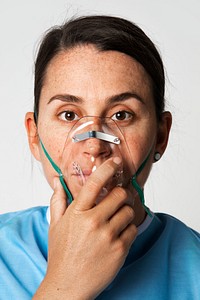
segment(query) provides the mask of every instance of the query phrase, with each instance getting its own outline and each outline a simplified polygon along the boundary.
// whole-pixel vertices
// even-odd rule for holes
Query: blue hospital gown
[[[131,248],[124,265],[114,280],[97,298],[99,300],[126,300],[130,299],[137,300],[141,299],[145,300],[200,300],[200,235],[172,216],[160,213],[156,213],[150,221],[146,222],[146,228],[143,223],[143,229],[137,237]],[[0,215],[0,300],[11,300],[15,299],[25,300],[31,299],[41,282],[45,274],[47,266],[48,232],[49,224],[47,218],[48,207],[36,207],[22,211]]]

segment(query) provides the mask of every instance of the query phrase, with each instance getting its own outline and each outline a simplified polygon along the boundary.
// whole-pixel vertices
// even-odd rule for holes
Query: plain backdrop
[[[125,0],[121,1],[111,0],[49,1],[36,0],[32,1],[18,0],[19,1],[1,0],[0,5],[0,154],[0,213],[17,210],[39,205],[48,205],[52,192],[45,180],[40,164],[32,159],[28,146],[24,124],[24,114],[33,109],[33,67],[38,43],[44,31],[55,24],[59,24],[73,15],[106,14],[124,17],[137,23],[152,39],[160,51],[165,65],[167,80],[166,93],[167,109],[173,113],[173,125],[168,148],[162,159],[154,166],[146,187],[145,193],[147,205],[154,211],[162,211],[173,215],[182,220],[188,225],[199,231],[200,227],[199,217],[200,211],[200,175],[199,171],[200,163],[200,29],[200,0],[194,0]]]

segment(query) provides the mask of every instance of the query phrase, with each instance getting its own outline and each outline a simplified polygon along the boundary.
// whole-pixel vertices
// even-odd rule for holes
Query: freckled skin
[[[157,122],[151,84],[151,79],[142,66],[136,61],[127,55],[116,51],[110,51],[100,52],[93,45],[87,46],[78,46],[73,49],[61,52],[51,60],[47,68],[43,86],[41,92],[39,110],[39,117],[37,127],[37,131],[50,156],[57,165],[61,166],[62,155],[68,132],[67,133],[65,122],[58,117],[59,113],[65,110],[75,110],[79,117],[86,116],[99,116],[101,117],[110,116],[120,110],[129,110],[133,112],[135,120],[131,126],[124,127],[123,133],[126,141],[127,141],[135,171],[139,168],[148,155],[151,154],[149,159],[143,171],[139,176],[138,181],[141,186],[144,186],[152,166],[154,149],[163,153],[165,148],[158,150],[159,146],[157,140],[159,127]],[[52,167],[44,154],[39,142],[38,141],[37,154],[33,153],[37,159],[41,161],[45,175],[52,188],[53,188],[53,179],[57,174]],[[135,99],[129,99],[122,103],[110,105],[108,100],[111,96],[120,94],[127,92],[133,92],[141,98],[142,102]],[[48,101],[54,96],[62,94],[68,94],[82,98],[82,104],[73,103],[69,105],[59,100]],[[135,205],[139,204],[138,196],[134,192],[135,200]],[[76,185],[71,181],[72,190]],[[129,188],[133,194],[131,183]]]
[[[151,80],[143,67],[129,56],[115,51],[99,52],[94,46],[81,46],[67,51],[63,51],[53,58],[47,69],[43,87],[41,92],[38,123],[36,127],[32,113],[26,113],[26,127],[28,132],[31,151],[37,160],[41,161],[47,180],[54,190],[50,206],[51,221],[49,230],[48,255],[48,266],[46,275],[34,298],[38,300],[46,298],[51,299],[95,299],[115,277],[124,263],[129,250],[137,235],[137,226],[142,223],[145,217],[145,212],[138,196],[131,185],[124,187],[115,187],[96,204],[99,196],[105,185],[119,171],[119,162],[110,158],[103,162],[89,177],[86,183],[75,196],[74,200],[68,207],[65,193],[57,177],[57,173],[52,168],[41,147],[37,134],[38,134],[48,152],[56,164],[60,167],[62,154],[68,132],[69,125],[65,112],[72,112],[79,118],[86,116],[110,117],[118,123],[129,148],[131,159],[125,159],[125,153],[123,153],[123,164],[133,164],[136,172],[149,154],[149,159],[137,180],[142,188],[146,181],[152,165],[155,149],[162,155],[166,147],[171,123],[171,117],[170,113],[164,113],[161,122],[157,122],[151,86]],[[92,155],[100,160],[105,150],[105,143],[100,146],[98,140],[90,139]],[[124,93],[132,96],[116,102],[109,100]],[[85,142],[78,153],[83,156],[90,154]],[[121,120],[116,118],[118,112],[128,112],[129,118]],[[57,95],[67,95],[76,100],[68,102],[62,100]]]
[[[109,96],[131,90],[136,91],[144,99],[146,112],[145,113],[146,122],[140,122],[137,129],[134,139],[129,140],[129,146],[133,151],[135,156],[134,161],[138,168],[146,153],[145,149],[155,135],[156,127],[155,109],[152,97],[151,84],[149,77],[141,65],[125,54],[113,51],[107,52],[100,52],[91,46],[86,47],[78,47],[72,50],[60,53],[51,62],[48,67],[40,99],[39,116],[38,130],[43,142],[54,160],[59,164],[61,153],[65,142],[64,138],[61,134],[58,126],[53,126],[56,103],[47,104],[50,98],[54,95],[67,93],[84,98],[84,103],[81,107],[83,115],[91,115],[102,116],[107,106],[107,100]],[[43,154],[41,149],[41,158],[50,184],[53,171]],[[135,102],[135,107],[139,104]],[[151,135],[148,134],[151,130]]]

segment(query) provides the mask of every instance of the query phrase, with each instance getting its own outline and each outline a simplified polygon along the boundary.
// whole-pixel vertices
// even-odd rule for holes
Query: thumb
[[[62,186],[58,177],[55,177],[54,180],[54,192],[51,199],[50,203],[50,207],[51,223],[57,223],[59,219],[63,216],[67,208],[67,200],[65,192]]]

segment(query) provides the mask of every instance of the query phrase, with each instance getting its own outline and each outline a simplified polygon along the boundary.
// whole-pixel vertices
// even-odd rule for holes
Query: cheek
[[[53,181],[54,177],[58,176],[58,174],[54,169],[48,158],[46,156],[41,146],[40,148],[40,154],[41,162],[44,173],[45,176],[50,186],[53,188]],[[59,167],[60,156],[59,152],[55,149],[49,149],[49,147],[47,147],[49,156],[50,156],[55,164]]]
[[[149,122],[140,126],[134,128],[134,129],[125,136],[126,141],[130,155],[132,163],[133,164],[136,171],[137,171],[148,156],[149,154],[150,156],[155,146],[156,140],[156,124]],[[151,162],[151,158],[147,161]],[[147,168],[150,169],[150,167]]]
[[[49,130],[46,128],[41,128],[40,126],[40,131],[39,133],[40,139],[44,146],[49,156],[56,166],[60,168],[61,163],[62,159],[62,155],[66,137],[64,135],[63,137],[53,130]],[[55,170],[54,169],[51,163],[44,152],[44,151],[41,145],[40,146],[40,158],[41,162],[44,172],[46,178],[51,187],[53,187],[53,178],[58,175],[57,171]]]
[[[150,141],[150,140],[144,138],[144,136],[136,135],[135,137],[131,136],[127,139],[128,151],[129,151],[132,162],[137,170],[141,164],[146,158],[151,150],[152,144]]]

